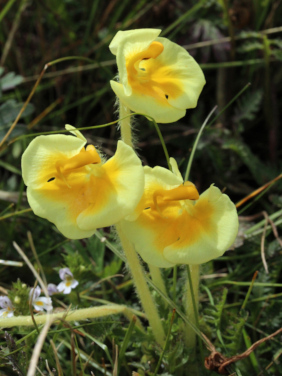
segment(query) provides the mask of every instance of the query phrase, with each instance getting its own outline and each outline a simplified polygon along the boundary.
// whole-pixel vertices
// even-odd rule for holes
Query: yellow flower
[[[89,145],[85,148],[87,142],[81,133],[68,124],[65,128],[75,135],[57,135],[39,136],[32,141],[24,153],[22,159],[23,180],[27,186],[27,195],[29,203],[35,214],[54,223],[62,234],[68,238],[75,239],[90,237],[99,228],[112,225],[119,221],[132,212],[142,196],[144,188],[144,172],[140,161],[132,149],[121,141],[119,141],[115,155],[105,163],[93,145]]]
[[[109,47],[112,53],[116,56],[119,73],[119,82],[111,81],[111,87],[120,100],[133,111],[142,113],[153,117],[157,122],[164,123],[174,122],[186,115],[186,109],[196,107],[199,96],[205,83],[205,79],[202,70],[196,62],[185,49],[165,38],[157,37],[162,31],[157,29],[140,29],[128,31],[119,31],[113,39]]]
[[[201,264],[222,255],[234,243],[238,230],[238,216],[235,206],[228,197],[217,188],[212,186],[200,195],[193,183],[187,182],[183,184],[183,180],[177,170],[176,161],[172,161],[176,175],[161,167],[150,168],[145,166],[145,187],[144,194],[133,215],[122,221],[123,230],[127,236],[133,243],[137,251],[145,261],[158,267],[169,267],[179,264]]]

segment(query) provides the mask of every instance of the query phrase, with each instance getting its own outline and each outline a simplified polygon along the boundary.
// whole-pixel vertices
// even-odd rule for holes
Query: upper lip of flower
[[[166,209],[169,207],[174,207],[177,205],[186,207],[185,201],[190,200],[199,200],[199,194],[194,184],[188,181],[182,184],[177,187],[170,189],[158,189],[153,193],[152,197],[152,201],[150,209],[158,213],[159,215],[164,216],[162,212],[162,208]],[[181,201],[184,201],[182,205]]]

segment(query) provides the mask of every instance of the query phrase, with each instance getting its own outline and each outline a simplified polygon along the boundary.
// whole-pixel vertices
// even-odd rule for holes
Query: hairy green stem
[[[163,293],[163,294],[167,296],[167,293],[165,285],[160,268],[150,264],[148,264],[151,276],[153,282]]]
[[[115,226],[116,228],[127,260],[127,264],[131,273],[133,280],[135,286],[142,305],[147,317],[151,327],[156,340],[162,347],[164,344],[165,335],[156,305],[151,294],[148,286],[146,281],[144,271],[140,263],[139,258],[132,244],[128,239],[124,233],[120,224]]]
[[[199,278],[199,265],[187,265],[187,283],[186,294],[185,305],[186,315],[189,321],[193,323],[199,329],[198,316],[198,300]],[[186,333],[186,345],[190,348],[194,348],[196,344],[196,334],[194,331],[187,328]]]
[[[131,124],[131,117],[129,116],[131,112],[129,108],[120,101],[119,104],[119,117],[120,119],[119,124],[121,132],[121,137],[124,142],[128,145],[132,147],[133,147],[132,137]]]
[[[87,319],[103,317],[115,314],[123,313],[127,316],[134,316],[127,307],[122,305],[107,305],[98,307],[94,307],[66,312],[62,312],[53,314],[46,314],[35,316],[33,317],[37,325],[44,324],[49,320],[58,320],[62,319],[65,321],[79,321]],[[32,326],[34,325],[31,315],[27,316],[20,316],[0,319],[0,328],[7,328],[17,326]]]

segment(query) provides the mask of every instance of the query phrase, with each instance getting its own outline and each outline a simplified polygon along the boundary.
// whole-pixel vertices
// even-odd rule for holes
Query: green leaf
[[[23,77],[19,75],[15,75],[15,73],[13,72],[9,72],[11,73],[8,73],[3,77],[0,79],[0,86],[3,92],[4,91],[9,90],[14,88],[18,85],[23,82]],[[1,71],[0,74],[1,76]]]
[[[233,117],[233,122],[236,123],[246,120],[250,120],[248,121],[254,120],[256,114],[260,109],[260,107],[263,95],[263,91],[261,90],[256,90],[256,91],[244,93],[246,94],[238,101],[238,104]]]
[[[257,156],[253,154],[250,148],[241,141],[236,139],[232,139],[227,141],[223,144],[223,148],[230,149],[234,151],[239,155],[241,159],[248,168],[252,174],[255,181],[260,185],[274,178],[278,173],[274,169],[269,166],[267,166],[261,162]]]
[[[16,118],[20,111],[23,106],[23,103],[18,103],[13,99],[7,101],[0,106],[0,126],[3,126],[8,125],[13,122]],[[21,116],[21,118],[22,118],[31,114],[34,112],[34,107],[32,104],[28,104],[25,110]]]
[[[90,255],[95,263],[95,272],[99,273],[103,271],[104,265],[105,245],[100,239],[99,239],[96,236],[90,237],[87,242],[87,250]]]

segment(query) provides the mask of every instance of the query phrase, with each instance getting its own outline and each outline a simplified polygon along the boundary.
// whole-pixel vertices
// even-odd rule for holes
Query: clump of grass
[[[60,283],[58,271],[62,266],[71,268],[80,284],[69,295],[57,294],[52,299],[58,321],[44,323],[43,315],[33,315],[37,328],[31,319],[30,324],[3,329],[0,339],[0,372],[4,375],[142,375],[184,376],[189,374],[202,375],[217,375],[216,370],[207,371],[198,345],[202,343],[204,357],[210,354],[204,340],[199,337],[196,357],[187,350],[183,337],[184,321],[182,287],[187,272],[181,268],[163,270],[169,298],[165,298],[159,290],[152,285],[152,292],[158,304],[167,337],[165,347],[161,348],[154,340],[133,288],[133,281],[124,268],[123,256],[115,237],[106,229],[92,238],[79,241],[66,240],[52,225],[34,215],[28,207],[20,172],[20,157],[34,133],[60,131],[66,122],[81,128],[113,122],[110,126],[86,131],[88,140],[98,145],[106,155],[112,155],[117,137],[116,118],[112,110],[114,101],[108,82],[117,72],[108,47],[109,42],[118,29],[160,26],[166,35],[183,45],[188,45],[204,69],[207,83],[198,106],[176,124],[160,126],[166,144],[179,163],[183,173],[197,132],[205,115],[218,103],[220,112],[231,97],[250,81],[252,87],[206,130],[199,142],[190,175],[202,191],[210,182],[227,189],[234,202],[249,197],[239,208],[243,216],[236,248],[217,260],[202,265],[199,314],[200,329],[218,351],[228,358],[242,353],[255,342],[277,331],[281,326],[281,242],[278,236],[281,226],[281,161],[279,152],[278,113],[280,106],[281,75],[279,64],[281,57],[281,42],[277,36],[282,11],[275,3],[259,1],[252,8],[235,2],[227,7],[226,2],[176,3],[142,1],[135,5],[124,2],[103,3],[98,1],[34,3],[9,1],[0,12],[0,42],[5,52],[2,56],[6,76],[0,70],[0,137],[2,141],[46,63],[67,56],[76,56],[80,58],[62,60],[48,67],[25,112],[0,150],[0,201],[1,295],[9,295],[12,300],[21,292],[18,314],[29,315],[29,305],[23,305],[25,287],[33,287],[36,279],[26,264],[12,264],[22,262],[11,242],[17,242],[38,274],[49,282]],[[281,345],[278,336],[258,347],[249,357],[229,365],[228,372],[240,375],[251,374],[282,374],[280,365]],[[144,163],[166,165],[166,159],[153,124],[141,117],[138,137]],[[81,315],[83,310],[95,309],[101,306],[112,306],[107,317],[95,318]],[[252,197],[251,193],[268,182],[265,189]],[[31,231],[36,253],[33,252],[27,230]],[[71,312],[77,312],[75,319],[71,320]],[[216,38],[209,39],[210,31]],[[242,20],[243,13],[249,16]],[[8,77],[9,72],[17,73]],[[232,52],[229,44],[232,39]]]

